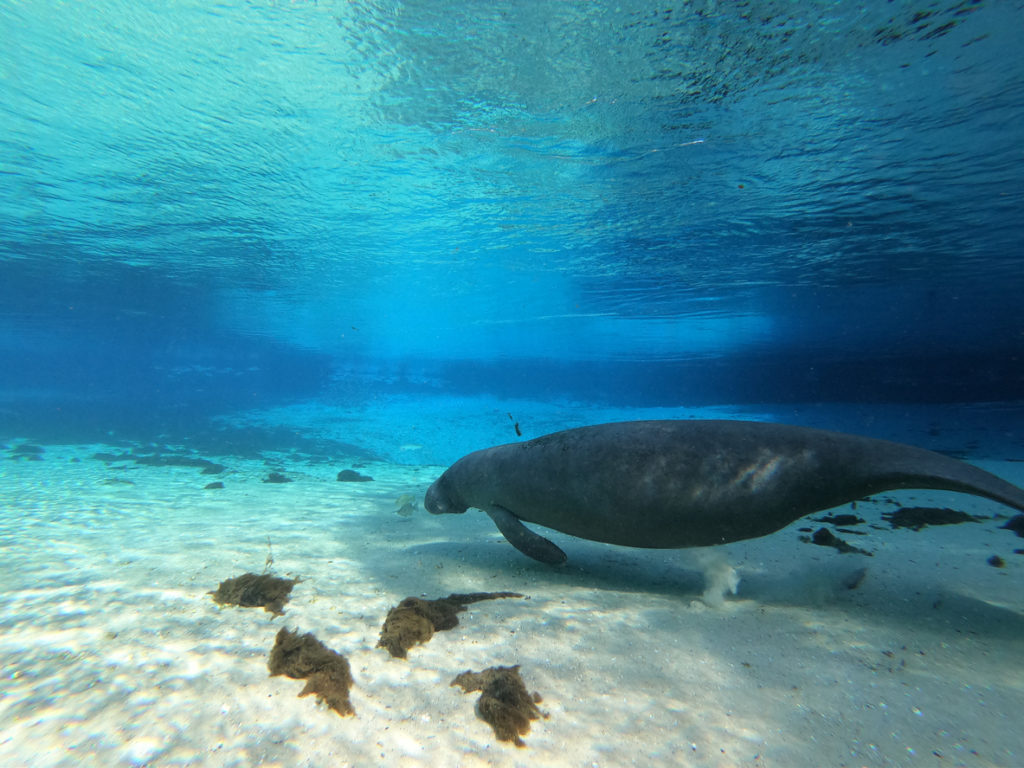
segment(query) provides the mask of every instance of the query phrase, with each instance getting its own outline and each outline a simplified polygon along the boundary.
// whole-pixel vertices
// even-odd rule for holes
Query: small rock
[[[348,482],[364,482],[373,481],[372,477],[364,475],[354,470],[347,469],[339,472],[337,476],[337,481]]]

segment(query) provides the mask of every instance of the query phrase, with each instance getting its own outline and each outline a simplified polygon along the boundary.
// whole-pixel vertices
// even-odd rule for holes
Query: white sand
[[[230,467],[218,478],[192,468],[135,466],[115,470],[90,456],[110,446],[47,446],[43,461],[0,459],[0,660],[0,766],[254,765],[299,766],[625,766],[1024,766],[1024,589],[1024,543],[995,520],[915,531],[862,528],[868,535],[839,535],[875,556],[844,555],[799,541],[800,522],[770,537],[706,551],[639,551],[550,535],[570,556],[568,565],[554,569],[528,560],[503,541],[482,512],[459,517],[397,516],[394,502],[402,493],[421,495],[443,467],[414,465],[405,457],[418,452],[444,459],[469,441],[479,404],[456,420],[449,403],[444,421],[386,434],[387,413],[354,421],[311,407],[290,409],[289,418],[335,424],[357,424],[346,439],[408,462],[365,465],[373,483],[338,483],[333,476],[346,467],[282,460],[293,484],[264,484],[264,462],[207,456]],[[352,662],[355,717],[341,717],[299,694],[303,682],[267,675],[267,656],[281,625],[312,633]],[[527,687],[542,694],[547,719],[536,721],[522,749],[500,742],[474,712],[475,697],[449,685],[458,672],[519,663]],[[529,596],[471,604],[455,630],[442,632],[400,661],[375,646],[386,610],[406,596],[508,590]],[[276,575],[302,577],[280,619],[258,609],[218,607],[207,593],[223,579],[264,568],[270,537]],[[910,505],[947,506],[985,516],[1013,514],[995,503],[957,494],[917,491],[881,495]],[[726,577],[731,566],[741,578],[737,595],[704,598],[704,571]],[[491,403],[493,431],[468,449],[511,439],[504,403]],[[573,423],[521,403],[533,435]],[[979,459],[979,465],[1024,485],[1024,463]],[[882,500],[856,509],[872,523],[893,507]],[[843,588],[844,577],[865,566],[868,574],[856,591]],[[566,407],[579,422],[602,420]],[[994,553],[1005,558],[1004,569],[985,562]],[[225,490],[202,490],[212,480],[224,480]]]

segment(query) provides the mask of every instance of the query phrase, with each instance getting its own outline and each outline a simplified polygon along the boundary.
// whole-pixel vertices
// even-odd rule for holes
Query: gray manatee
[[[497,446],[467,454],[445,471],[429,488],[424,504],[432,514],[463,513],[470,507],[485,510],[508,541],[527,556],[554,565],[567,559],[561,548],[522,525],[528,521],[585,539],[633,547],[676,548],[714,545],[767,535],[806,515],[886,490],[913,488],[948,490],[983,496],[1024,512],[1024,491],[982,469],[935,452],[903,444],[830,431],[771,423],[723,420],[666,420],[608,423],[562,431],[523,442]]]

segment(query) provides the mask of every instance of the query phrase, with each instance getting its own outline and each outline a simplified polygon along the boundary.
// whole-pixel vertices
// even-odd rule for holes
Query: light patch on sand
[[[736,595],[740,581],[740,576],[736,569],[728,561],[724,548],[717,547],[694,550],[693,557],[703,570],[705,582],[705,589],[701,596],[702,601],[711,608],[720,608],[724,605],[727,595]]]

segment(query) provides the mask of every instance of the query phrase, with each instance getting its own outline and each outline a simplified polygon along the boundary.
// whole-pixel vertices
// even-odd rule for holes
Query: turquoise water
[[[1004,525],[1009,509],[963,496],[906,492],[862,502],[864,556],[839,555],[801,541],[803,520],[773,536],[700,553],[641,551],[558,538],[572,565],[561,571],[523,560],[479,513],[441,520],[423,514],[422,494],[445,467],[475,449],[586,424],[638,418],[745,418],[823,427],[912,443],[973,461],[1019,485],[1024,454],[1024,152],[1024,5],[1020,2],[499,2],[304,1],[131,3],[0,0],[0,544],[9,567],[0,572],[0,763],[7,765],[745,765],[1015,765],[1021,754],[1020,547]],[[357,719],[340,719],[265,672],[265,657],[282,623],[316,633],[352,661]],[[449,678],[493,663],[521,664],[524,679],[543,693],[550,718],[536,723],[525,753],[497,742]],[[526,593],[530,601],[477,605],[457,632],[433,639],[403,667],[374,647],[381,620],[401,598],[494,589]],[[284,622],[258,612],[217,608],[207,594],[223,579],[263,567],[272,541],[276,572],[302,578]],[[881,516],[894,505],[955,506],[981,518],[976,524],[893,532]],[[225,489],[209,490],[195,466],[135,462],[145,455],[222,463]],[[372,474],[373,483],[337,483],[342,468]],[[861,567],[868,576],[856,591],[841,586]],[[261,482],[271,470],[293,478],[281,487]],[[409,495],[418,502],[412,517],[396,514]]]
[[[1015,40],[1022,10],[1018,3],[886,4],[707,4],[670,10],[647,3],[521,3],[484,8],[472,4],[321,2],[132,4],[5,2],[0,73],[4,182],[0,189],[0,382],[6,398],[91,403],[75,411],[143,419],[188,407],[202,417],[235,405],[287,400],[337,389],[342,397],[374,390],[558,395],[642,405],[781,401],[958,401],[1019,399],[1022,381],[1020,325],[1024,64]]]

